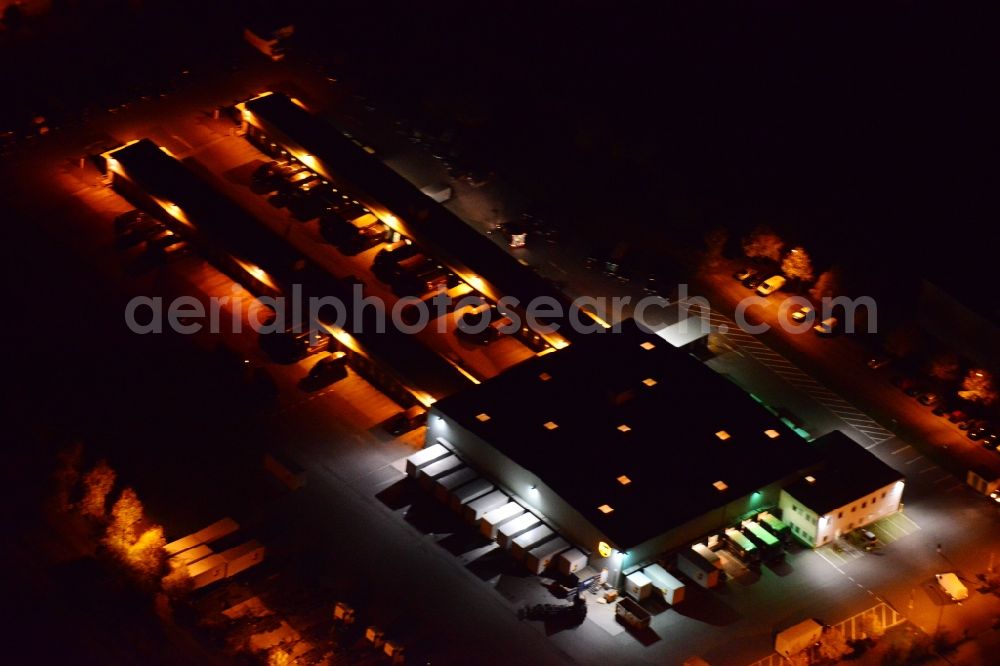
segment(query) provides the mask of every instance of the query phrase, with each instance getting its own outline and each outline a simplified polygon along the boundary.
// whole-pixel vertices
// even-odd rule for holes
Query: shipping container
[[[653,586],[661,592],[665,601],[671,605],[677,605],[683,601],[685,593],[685,585],[679,580],[673,576],[658,564],[652,564],[641,570],[650,580]]]
[[[678,553],[677,560],[678,569],[702,587],[709,588],[716,586],[720,578],[720,570],[693,547],[688,549],[683,549]],[[714,552],[707,551],[713,555],[718,559]]]
[[[419,469],[449,455],[450,451],[442,445],[436,443],[413,454],[407,458],[406,467],[406,472],[410,477],[415,478]]]
[[[722,560],[718,554],[706,545],[699,543],[691,545],[691,550],[698,554],[707,561],[711,563],[716,569],[723,570],[723,565]]]
[[[173,567],[182,566],[189,566],[197,561],[213,554],[214,550],[203,544],[192,548],[185,550],[170,558],[169,562]]]
[[[650,596],[652,589],[652,581],[641,571],[636,571],[626,576],[625,581],[625,593],[638,601],[643,600]]]
[[[560,553],[557,559],[557,568],[561,574],[568,575],[580,571],[588,565],[588,556],[576,548]]]
[[[495,490],[487,494],[472,500],[463,505],[462,510],[462,515],[465,521],[471,524],[476,524],[487,513],[504,505],[509,501],[509,497],[503,491]]]
[[[651,618],[651,614],[636,602],[627,597],[622,597],[615,606],[615,612],[616,620],[628,627],[638,630],[648,629]]]
[[[483,515],[480,521],[480,530],[483,535],[491,539],[496,539],[498,532],[498,528],[502,525],[522,515],[525,511],[521,505],[515,502],[508,502],[508,503]]]
[[[511,546],[511,551],[515,559],[522,560],[528,551],[548,539],[554,538],[555,532],[545,525],[538,525],[538,526],[522,534],[514,539]]]
[[[164,549],[168,557],[193,547],[204,544],[208,544],[235,532],[239,529],[239,524],[231,518],[226,517],[186,537],[167,544]]]
[[[540,520],[533,514],[527,512],[510,521],[505,523],[499,527],[497,534],[497,541],[502,549],[508,549],[515,538],[540,525]]]
[[[240,545],[221,552],[220,554],[226,562],[226,576],[231,577],[263,561],[265,554],[265,547],[259,542],[255,540],[250,540]]]
[[[434,481],[434,495],[440,501],[447,502],[449,493],[454,489],[477,478],[477,473],[471,468],[467,467],[463,467],[457,470],[453,470],[446,474],[438,477]]]
[[[416,477],[422,486],[428,491],[432,490],[434,482],[437,478],[457,470],[462,465],[462,461],[455,455],[450,455],[433,462],[418,469]]]
[[[476,478],[476,479],[454,489],[449,494],[449,505],[455,512],[461,514],[463,506],[467,503],[494,490],[495,486],[487,480],[482,478]]]
[[[535,574],[540,574],[550,566],[557,555],[570,547],[569,542],[559,536],[540,545],[536,546],[526,553],[525,560],[525,564],[529,571]]]
[[[224,578],[226,574],[226,560],[220,555],[212,555],[195,562],[187,568],[188,574],[193,583],[195,589],[203,587]]]

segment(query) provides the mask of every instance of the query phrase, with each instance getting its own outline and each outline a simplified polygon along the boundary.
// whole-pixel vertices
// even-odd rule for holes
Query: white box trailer
[[[462,515],[466,522],[471,524],[475,524],[487,513],[504,505],[509,501],[509,497],[501,490],[495,490],[491,492],[476,498],[464,504],[462,508]]]
[[[431,490],[436,479],[458,469],[462,466],[462,462],[456,455],[449,455],[422,467],[417,470],[416,476],[421,485],[427,490]]]
[[[168,556],[175,555],[180,552],[199,545],[211,543],[237,531],[240,525],[231,518],[226,517],[186,537],[167,544],[164,549]]]
[[[673,576],[661,566],[657,564],[651,564],[643,569],[643,573],[649,578],[653,586],[659,590],[663,596],[665,601],[671,605],[676,605],[683,601],[685,592],[685,585],[679,580]]]
[[[812,619],[808,619],[778,633],[775,639],[775,651],[786,657],[790,657],[799,653],[813,645],[820,640],[823,629],[822,625]]]
[[[636,571],[625,576],[625,593],[639,602],[649,597],[652,591],[652,581],[641,571]]]
[[[502,549],[508,549],[514,538],[540,525],[540,520],[533,514],[527,512],[500,526],[497,532],[497,541]]]
[[[719,570],[723,570],[723,565],[721,557],[707,546],[700,543],[696,543],[691,546],[691,550],[695,552]]]
[[[525,566],[534,574],[540,574],[548,568],[552,563],[556,556],[571,546],[568,541],[560,537],[556,537],[540,545],[536,546],[526,553],[525,560]]]
[[[716,586],[719,582],[720,574],[719,569],[699,552],[693,548],[683,549],[678,553],[677,560],[678,569],[702,587],[709,588]]]
[[[563,574],[568,575],[576,572],[584,568],[588,565],[588,556],[575,547],[559,554],[557,561],[557,569]]]
[[[471,468],[467,467],[463,467],[438,477],[434,481],[434,495],[440,501],[447,502],[449,493],[454,489],[477,478],[477,473]]]
[[[420,188],[421,192],[433,200],[438,203],[443,203],[449,200],[452,195],[452,190],[451,186],[444,183],[436,182]]]
[[[451,454],[443,445],[436,443],[417,452],[408,457],[406,463],[406,472],[410,477],[415,478],[419,469]]]
[[[240,545],[221,552],[220,554],[226,561],[227,566],[226,571],[226,576],[231,577],[263,561],[265,554],[265,546],[256,540],[250,540]]]
[[[522,534],[514,539],[511,546],[512,555],[519,560],[523,560],[528,551],[546,540],[554,537],[555,533],[552,529],[544,525],[538,525],[538,526]]]
[[[216,554],[199,560],[188,566],[187,571],[195,589],[200,588],[222,579],[226,577],[226,560],[220,555]]]
[[[197,561],[213,554],[213,550],[206,545],[203,544],[187,549],[175,555],[169,559],[170,564],[175,567],[180,566],[189,566]]]
[[[467,503],[494,490],[495,486],[487,480],[482,478],[478,478],[470,482],[460,486],[451,491],[449,495],[449,506],[456,512],[461,514],[463,506]]]
[[[511,501],[506,504],[483,515],[480,521],[480,530],[483,535],[491,539],[496,539],[498,532],[498,528],[502,525],[522,515],[525,511],[523,507],[519,504]]]

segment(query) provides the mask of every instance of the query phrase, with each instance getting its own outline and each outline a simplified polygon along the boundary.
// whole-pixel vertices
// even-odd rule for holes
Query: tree
[[[712,267],[717,266],[723,256],[726,244],[728,242],[729,234],[724,228],[716,228],[705,235],[706,251],[704,257],[704,262],[707,267]]]
[[[285,650],[280,647],[274,647],[269,651],[267,664],[270,666],[287,666],[293,663],[292,657]]]
[[[795,247],[787,254],[782,262],[781,267],[782,272],[789,278],[805,282],[810,281],[814,278],[813,268],[810,257],[802,247]]]
[[[53,474],[55,485],[54,498],[58,509],[66,511],[72,508],[73,504],[72,500],[80,480],[80,464],[82,459],[83,449],[82,443],[76,442],[59,452],[57,459],[58,464]]]
[[[838,660],[850,653],[852,649],[848,644],[843,632],[836,628],[831,628],[825,629],[821,637],[818,651],[821,658],[832,660]]]
[[[987,405],[993,404],[998,399],[998,393],[991,373],[984,369],[980,368],[974,368],[969,370],[963,382],[962,388],[957,394],[963,399]]]
[[[928,373],[931,377],[947,381],[954,381],[958,379],[960,371],[960,365],[958,356],[950,352],[944,352],[938,354],[931,359],[928,368]]]
[[[182,564],[176,566],[171,563],[171,571],[161,579],[162,590],[172,599],[179,599],[185,596],[193,589],[194,585],[193,581],[190,576],[187,566]]]
[[[710,332],[706,337],[706,347],[709,352],[715,355],[719,355],[730,351],[730,348],[728,347],[722,334],[714,332]]]
[[[821,273],[809,293],[812,299],[816,302],[821,302],[823,298],[832,298],[838,295],[841,289],[841,279],[840,270],[836,268],[832,268]]]
[[[102,519],[106,518],[106,499],[114,484],[116,477],[114,470],[110,468],[106,461],[102,460],[84,476],[84,494],[81,504],[81,510],[83,514]]]
[[[151,579],[160,575],[164,564],[164,548],[166,544],[162,527],[156,526],[145,531],[127,551],[127,562],[131,568],[143,578]]]
[[[136,525],[143,519],[143,507],[134,490],[130,487],[126,487],[121,493],[111,510],[112,519],[107,529],[106,536],[106,543],[114,549],[125,552],[136,542]]]
[[[779,236],[766,226],[758,226],[747,236],[743,240],[742,244],[745,255],[749,258],[762,258],[771,260],[776,262],[780,260],[784,242]]]

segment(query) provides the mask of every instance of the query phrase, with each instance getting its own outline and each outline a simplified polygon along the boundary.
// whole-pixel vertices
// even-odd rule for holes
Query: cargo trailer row
[[[769,560],[783,555],[783,550],[781,542],[773,535],[761,525],[751,520],[747,520],[742,523],[743,532],[749,539],[757,545],[760,553],[760,558],[764,560]]]
[[[784,545],[789,545],[791,538],[791,532],[789,526],[767,511],[765,511],[757,515],[758,522],[773,535],[783,542]]]
[[[408,457],[406,463],[407,474],[463,518],[467,522],[478,527],[483,536],[497,541],[501,549],[509,550],[512,556],[534,573],[539,574],[553,566],[566,575],[574,574],[588,565],[588,556],[543,524],[540,519],[489,481],[478,476],[443,444],[437,443]]]
[[[739,558],[747,562],[756,562],[759,558],[759,552],[757,547],[749,538],[739,531],[733,528],[727,528],[724,532],[728,549]]]
[[[256,540],[250,540],[232,548],[216,553],[204,544],[182,551],[169,559],[172,568],[184,567],[196,590],[219,580],[232,577],[263,561],[266,551],[264,546]]]
[[[239,524],[231,518],[226,517],[192,534],[169,543],[163,548],[168,556],[172,556],[197,546],[209,544],[236,532],[239,528]]]

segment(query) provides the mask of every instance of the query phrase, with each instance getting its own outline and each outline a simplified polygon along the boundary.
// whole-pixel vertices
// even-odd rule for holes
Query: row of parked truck
[[[588,558],[585,553],[574,547],[530,511],[480,475],[440,442],[409,456],[406,464],[407,474],[463,518],[467,522],[478,527],[483,536],[495,540],[500,548],[507,551],[533,574],[540,574],[553,567],[566,576],[574,574],[587,566]]]
[[[231,518],[226,517],[198,531],[167,544],[164,548],[169,563],[172,569],[184,568],[195,590],[220,580],[231,577],[263,561],[266,548],[259,542],[253,539],[244,541],[238,536],[239,524]]]

